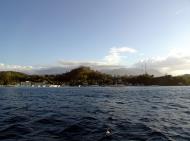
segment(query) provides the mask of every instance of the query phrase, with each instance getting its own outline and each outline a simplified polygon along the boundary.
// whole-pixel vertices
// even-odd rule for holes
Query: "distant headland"
[[[152,85],[167,86],[173,86],[190,85],[190,76],[189,74],[178,76],[164,75],[166,76],[155,77],[146,73],[141,75],[135,76],[115,76],[93,70],[89,67],[82,66],[62,74],[46,75],[29,75],[24,73],[12,71],[4,71],[0,72],[0,86],[8,86],[23,87],[21,86],[28,87],[52,87],[73,86],[148,86]]]

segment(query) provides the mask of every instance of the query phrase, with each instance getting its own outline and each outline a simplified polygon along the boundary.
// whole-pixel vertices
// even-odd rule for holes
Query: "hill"
[[[21,81],[25,81],[28,76],[29,75],[20,72],[8,71],[1,71],[0,74],[0,85],[15,84]]]
[[[90,69],[90,67],[85,67],[83,66],[72,70],[69,72],[65,73],[61,75],[57,75],[56,78],[57,78],[56,81],[63,81],[70,85],[97,85],[95,84],[103,85],[104,83],[113,84],[111,75],[106,74]]]

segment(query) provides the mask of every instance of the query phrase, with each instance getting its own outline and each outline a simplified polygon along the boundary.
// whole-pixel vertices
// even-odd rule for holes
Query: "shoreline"
[[[61,88],[89,88],[87,87],[101,88],[110,87],[115,88],[113,87],[117,88],[132,87],[189,87],[190,85],[176,85],[178,86],[174,85],[149,85],[145,86],[141,85],[134,85],[126,86],[128,85],[124,86],[126,85],[122,86],[113,86],[109,85],[105,86],[95,86],[91,85],[87,86],[79,86],[81,87],[77,86],[72,86],[66,85],[68,86],[53,87],[40,87],[24,86],[16,86],[4,85],[0,85],[0,88],[58,88],[56,89]]]

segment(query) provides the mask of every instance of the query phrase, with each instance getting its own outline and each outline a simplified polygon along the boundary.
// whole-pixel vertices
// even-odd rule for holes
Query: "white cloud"
[[[120,47],[118,48],[114,47],[112,48],[111,48],[108,55],[106,57],[105,55],[104,61],[108,64],[113,65],[113,64],[117,65],[115,64],[119,65],[122,61],[122,58],[126,56],[123,56],[124,53],[133,53],[137,52],[135,49],[127,47]]]
[[[189,73],[190,75],[190,55],[188,49],[184,50],[185,49],[181,50],[178,48],[173,48],[175,49],[171,49],[167,56],[162,57],[158,57],[146,59],[142,60],[135,64],[135,66],[143,66],[146,62],[147,67],[147,71],[149,69],[155,69],[165,74],[179,75]]]
[[[137,51],[135,49],[127,47],[122,47],[116,48],[118,47],[114,47],[110,49],[110,52],[113,53],[134,53]]]
[[[115,67],[113,68],[117,67],[121,67],[121,65],[122,59],[126,57],[127,56],[122,56],[126,53],[133,53],[138,52],[135,49],[127,47],[113,47],[109,49],[108,55],[106,55],[102,60],[96,61],[69,61],[63,60],[59,61],[59,65],[60,64],[63,66],[68,67],[85,66],[96,67],[94,66],[99,67],[111,67],[109,68]]]
[[[14,65],[0,63],[0,71],[28,71],[33,69],[33,67],[32,66],[28,66]]]

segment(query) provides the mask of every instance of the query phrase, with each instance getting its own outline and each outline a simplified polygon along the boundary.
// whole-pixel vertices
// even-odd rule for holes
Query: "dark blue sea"
[[[84,141],[173,141],[190,141],[190,87],[158,87],[81,87],[45,88],[0,88],[0,140],[3,141]],[[111,129],[111,136],[108,137],[105,135],[107,127]]]

